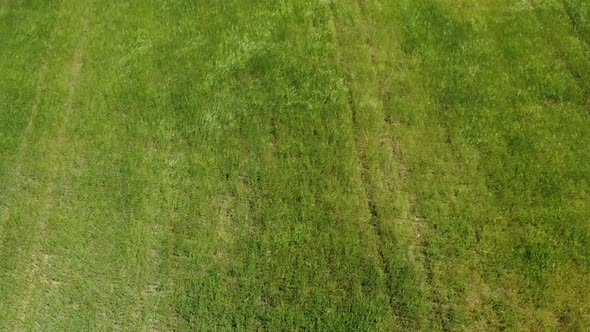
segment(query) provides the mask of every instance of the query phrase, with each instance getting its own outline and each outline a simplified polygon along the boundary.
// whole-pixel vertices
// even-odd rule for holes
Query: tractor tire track
[[[60,122],[54,146],[53,158],[57,159],[62,152],[65,141],[65,133],[71,116],[74,110],[74,101],[81,71],[83,54],[86,43],[88,28],[88,20],[84,16],[82,31],[71,63],[70,70],[67,94],[63,109],[63,115]],[[22,301],[18,315],[19,320],[23,324],[27,322],[28,318],[28,313],[38,281],[44,273],[49,262],[48,255],[43,252],[42,244],[39,238],[36,238],[32,251],[32,262],[26,276],[28,286],[25,293],[22,297]],[[45,199],[40,207],[43,211],[35,229],[34,234],[45,234],[47,229],[47,213],[53,208],[54,194],[60,184],[59,179],[60,170],[62,173],[64,169],[60,169],[59,160],[54,160],[53,171],[54,177],[49,183],[43,196]]]
[[[423,218],[417,217],[418,213],[415,202],[415,198],[411,191],[406,190],[409,203],[410,214],[414,216],[414,224],[413,228],[417,239],[417,245],[419,253],[422,259],[420,264],[424,270],[426,285],[431,286],[434,280],[434,270],[433,263],[429,248],[429,240],[426,235],[428,226]],[[386,274],[388,278],[387,283],[392,308],[396,314],[400,314],[397,309],[398,305],[394,302],[392,297],[395,292],[392,282],[393,274],[390,266],[386,262],[383,240],[386,236],[383,229],[376,204],[373,198],[374,193],[367,179],[364,179],[368,199],[375,231],[379,238],[382,249],[380,251]],[[381,140],[390,142],[388,143],[391,160],[397,160],[404,171],[400,174],[402,178],[406,182],[410,180],[406,165],[407,163],[398,148],[396,149],[390,134],[386,134],[387,138]],[[372,69],[376,75],[379,71],[375,46],[369,32],[366,32],[366,44],[368,48],[370,62]],[[366,2],[356,0],[356,4],[361,15],[366,22],[371,22],[367,8]],[[391,126],[390,122],[384,114],[381,121],[387,126]],[[440,307],[440,299],[436,295],[433,299],[435,306]],[[378,83],[380,93],[382,93],[384,83],[375,78]],[[364,171],[367,172],[366,159],[364,155],[362,155],[365,165]]]
[[[3,16],[6,11],[6,7],[8,6],[8,0],[7,0],[0,2],[0,16]]]
[[[34,96],[29,117],[19,145],[17,157],[13,167],[13,171],[16,176],[19,176],[23,165],[23,161],[31,143],[31,134],[34,127],[34,121],[39,111],[39,106],[42,95],[44,91],[44,85],[48,69],[48,59],[49,53],[53,50],[56,37],[62,29],[61,25],[64,15],[64,7],[63,4],[58,15],[57,21],[50,35],[47,45],[46,56],[41,65],[39,72]]]
[[[378,254],[378,263],[385,279],[385,283],[390,314],[394,318],[395,308],[395,303],[393,297],[392,272],[387,262],[384,250],[383,235],[383,231],[377,205],[374,198],[374,193],[371,187],[368,175],[369,169],[365,151],[361,147],[358,129],[359,122],[352,87],[351,78],[349,74],[345,73],[344,83],[347,96],[347,106],[351,114],[355,147],[357,151],[357,159],[360,166],[360,173],[367,209],[370,214],[370,222],[377,241],[376,249]],[[334,2],[330,2],[330,6],[332,21],[337,47],[337,62],[341,68],[339,69],[344,70],[342,56],[340,51],[343,47],[341,37],[342,32],[339,28],[337,22],[336,8]],[[371,56],[371,61],[373,66],[375,65],[373,56]]]
[[[590,41],[587,35],[583,33],[580,29],[578,24],[574,16],[573,10],[571,6],[567,1],[568,0],[561,0],[561,3],[565,11],[566,15],[567,16],[572,29],[577,38],[584,43],[586,47],[590,47]]]
[[[587,108],[590,113],[590,92],[585,75],[581,74],[572,62],[564,49],[552,34],[547,32],[547,24],[542,17],[541,10],[537,4],[532,0],[528,0],[529,3],[533,10],[533,13],[535,18],[541,27],[544,37],[565,66],[571,77],[575,80],[576,84],[584,96]]]
[[[61,24],[63,20],[64,12],[64,7],[62,5],[55,23],[47,41],[46,54],[41,63],[36,82],[35,92],[31,106],[31,111],[27,120],[27,123],[22,135],[19,143],[16,157],[10,172],[7,177],[7,182],[6,186],[8,189],[3,200],[8,200],[17,190],[22,188],[23,176],[24,159],[30,148],[32,138],[31,136],[34,126],[34,121],[39,111],[39,106],[44,89],[48,68],[49,58],[58,34],[61,30]],[[7,206],[1,206],[5,211],[0,216],[0,237],[2,237],[2,228],[10,216]]]

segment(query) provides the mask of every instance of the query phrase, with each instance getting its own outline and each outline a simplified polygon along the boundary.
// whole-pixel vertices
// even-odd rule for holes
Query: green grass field
[[[590,329],[590,4],[587,0],[234,0],[212,1],[149,0],[97,1],[0,0],[0,331],[254,331],[488,331],[582,331]]]

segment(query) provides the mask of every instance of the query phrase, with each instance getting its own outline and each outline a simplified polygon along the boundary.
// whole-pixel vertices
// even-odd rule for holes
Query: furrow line
[[[574,16],[571,6],[567,1],[568,0],[561,0],[562,5],[564,8],[566,15],[567,16],[571,26],[577,38],[581,41],[588,47],[590,46],[590,41],[586,35],[581,32]]]
[[[357,155],[361,168],[361,179],[364,189],[365,199],[367,203],[367,208],[370,214],[371,222],[372,227],[377,239],[377,248],[379,264],[385,278],[385,286],[388,292],[387,296],[389,304],[389,309],[391,314],[395,313],[395,304],[392,297],[393,289],[391,282],[392,272],[386,262],[386,257],[383,248],[383,233],[380,222],[377,206],[373,198],[373,193],[370,187],[369,181],[367,177],[368,169],[365,153],[361,148],[359,142],[359,134],[357,129],[358,123],[356,105],[355,107],[350,75],[344,73],[345,77],[344,82],[348,99],[347,104],[351,113],[354,136],[354,143],[357,151]],[[342,48],[341,33],[336,22],[336,10],[332,1],[330,7],[337,45],[337,52],[338,62],[342,67],[343,63],[341,56],[340,49]]]
[[[539,7],[531,0],[527,0],[533,9],[534,16],[537,21],[541,26],[543,31],[544,37],[549,43],[551,47],[559,57],[574,80],[584,95],[586,105],[589,107],[588,112],[590,112],[590,92],[587,86],[585,78],[582,75],[574,66],[566,53],[551,34],[546,33],[546,24],[542,19]]]
[[[64,114],[59,126],[55,147],[55,154],[58,155],[62,149],[65,137],[65,131],[71,115],[73,111],[73,103],[81,69],[83,52],[86,42],[88,23],[84,17],[82,34],[76,48],[72,62],[68,88],[68,92],[64,106]],[[21,308],[18,316],[22,324],[27,321],[27,314],[32,301],[33,293],[37,286],[36,281],[46,268],[48,263],[48,259],[46,254],[41,254],[42,247],[38,238],[32,250],[32,263],[27,275],[28,286],[22,298]],[[55,176],[48,185],[44,194],[45,200],[41,207],[45,213],[52,209],[53,194],[59,184],[58,181],[59,165],[54,165],[54,172]],[[37,235],[45,234],[47,229],[47,216],[42,214],[42,216],[38,222],[35,232]]]
[[[62,4],[56,22],[51,32],[47,43],[46,54],[41,64],[36,82],[35,92],[33,98],[31,109],[26,126],[21,136],[15,161],[7,178],[7,182],[6,186],[8,190],[5,194],[4,200],[10,199],[14,192],[21,187],[18,180],[22,175],[22,170],[25,157],[29,149],[32,131],[34,126],[34,121],[39,111],[39,106],[42,94],[44,91],[44,85],[48,69],[50,53],[54,46],[55,40],[61,29],[61,24],[64,13],[64,8]],[[0,209],[6,209],[0,216],[0,235],[1,237],[2,228],[10,215],[10,211],[8,211],[8,207],[0,205]]]

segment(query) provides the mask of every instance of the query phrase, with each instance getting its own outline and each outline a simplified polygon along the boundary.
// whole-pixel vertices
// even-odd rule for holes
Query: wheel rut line
[[[40,66],[36,82],[35,92],[31,106],[31,111],[28,117],[26,126],[21,137],[18,147],[16,158],[13,164],[12,169],[7,178],[9,183],[7,186],[9,189],[4,198],[8,198],[12,196],[16,190],[20,188],[19,178],[22,176],[22,171],[24,160],[30,146],[31,135],[34,125],[34,121],[39,111],[39,106],[43,92],[47,73],[49,65],[49,60],[50,54],[56,39],[61,29],[61,25],[64,14],[64,7],[62,5],[55,23],[47,41],[46,54]],[[7,210],[0,214],[0,236],[2,236],[1,229],[11,213]],[[0,205],[0,211],[8,207]]]
[[[414,195],[408,190],[406,190],[410,206],[410,216],[414,216],[416,234],[418,238],[419,252],[423,260],[421,264],[425,271],[425,277],[428,285],[432,285],[434,278],[434,271],[432,259],[429,250],[429,242],[424,230],[426,226],[423,218],[417,217]],[[373,221],[373,225],[380,241],[380,245],[383,245],[383,231],[379,219],[377,207],[372,197],[373,194],[367,180],[365,179],[366,192]],[[375,46],[367,30],[366,43],[368,48],[371,67],[376,75],[378,72]],[[397,153],[394,145],[390,145],[392,150],[392,158],[396,156],[396,158],[401,165],[403,169],[407,169],[407,163],[401,155]],[[356,0],[356,4],[365,21],[370,19],[367,12],[366,7],[362,1]],[[384,267],[388,276],[392,275],[389,264],[385,264]],[[388,291],[393,295],[393,286],[388,281]],[[396,306],[393,302],[390,296],[392,310],[397,314]],[[440,308],[440,301],[437,296],[433,302]],[[385,125],[391,125],[384,115],[383,120]],[[408,176],[407,172],[403,172],[402,177],[408,180]],[[382,261],[385,262],[384,251],[380,250],[382,257]],[[366,165],[366,157],[364,161],[364,171],[367,172]],[[389,140],[394,143],[388,132]],[[381,83],[376,76],[375,81]]]
[[[146,318],[142,323],[145,331],[156,331],[179,330],[180,319],[174,309],[174,302],[169,295],[176,292],[175,284],[179,278],[179,265],[175,259],[174,248],[164,248],[164,242],[178,243],[178,235],[174,228],[181,218],[179,211],[182,205],[180,201],[182,196],[180,180],[176,178],[180,152],[176,151],[175,142],[167,138],[161,157],[155,159],[165,164],[155,188],[160,189],[162,204],[162,209],[155,215],[160,220],[152,225],[156,233],[148,247],[150,255],[150,262],[153,266],[152,275],[142,289],[142,304],[148,306]]]
[[[271,136],[270,143],[272,150],[272,151],[276,151],[278,147],[278,143],[277,122],[277,116],[275,111],[272,111],[270,115],[270,134]]]
[[[78,84],[82,63],[83,52],[86,44],[88,25],[87,17],[83,17],[82,31],[75,51],[71,66],[68,85],[68,91],[64,105],[63,112],[63,116],[60,122],[56,139],[55,149],[52,152],[52,158],[58,158],[61,153],[65,138],[65,133],[69,120],[74,108],[73,102]],[[27,273],[26,279],[28,283],[28,287],[23,295],[18,317],[21,323],[26,323],[28,316],[28,311],[31,305],[33,294],[36,288],[41,275],[44,274],[49,262],[48,255],[43,253],[43,249],[39,238],[37,236],[32,249],[31,266]],[[52,204],[54,200],[53,194],[60,183],[58,174],[61,170],[60,164],[59,160],[55,160],[53,166],[53,177],[50,181],[43,196],[45,198],[40,208],[43,211],[35,229],[35,234],[45,234],[47,227],[47,213],[53,208]]]
[[[367,176],[368,170],[367,162],[364,150],[362,150],[359,137],[357,111],[354,101],[351,78],[349,74],[344,73],[344,81],[347,97],[347,106],[351,113],[355,148],[357,152],[356,156],[361,169],[360,173],[365,198],[367,205],[367,209],[370,214],[371,227],[376,237],[377,243],[376,250],[378,254],[379,266],[385,278],[384,282],[387,292],[387,296],[390,314],[394,319],[396,306],[392,297],[393,291],[393,287],[391,283],[392,272],[389,266],[386,262],[386,256],[384,250],[383,231],[381,227],[377,205],[374,199],[374,194],[370,187],[370,183]],[[334,2],[330,2],[330,8],[337,47],[336,51],[337,61],[341,70],[344,70],[341,52],[342,47],[341,32],[338,27],[336,11]],[[370,57],[373,65],[374,58]]]
[[[428,227],[425,218],[419,216],[416,206],[416,200],[415,196],[410,189],[406,187],[409,183],[410,179],[409,171],[407,167],[407,162],[402,153],[398,144],[395,144],[391,136],[389,136],[389,146],[392,154],[400,164],[400,169],[399,174],[402,185],[402,191],[406,193],[408,206],[408,218],[412,218],[412,224],[415,228],[415,234],[418,240],[415,243],[418,248],[416,252],[421,259],[418,263],[424,270],[424,275],[419,277],[421,281],[425,282],[431,289],[434,279],[434,264],[429,250],[430,244],[424,228]],[[432,303],[436,306],[435,313],[441,317],[443,316],[439,309],[441,305],[441,301],[435,293],[434,295],[429,288],[427,291],[432,300]],[[393,124],[386,121],[388,125],[392,126]]]
[[[61,24],[63,20],[64,12],[63,4],[58,15],[57,21],[53,28],[47,43],[47,53],[41,65],[38,75],[35,92],[29,117],[19,145],[17,157],[13,169],[14,175],[18,176],[21,171],[22,165],[25,155],[29,148],[30,142],[30,136],[34,125],[34,121],[39,111],[39,106],[47,73],[48,69],[49,60],[48,58],[55,42],[55,40],[61,29]]]
[[[1,16],[6,12],[6,8],[8,5],[8,1],[10,0],[5,0],[0,2],[0,16]]]
[[[572,11],[571,5],[567,4],[567,0],[561,0],[561,3],[564,9],[570,23],[572,29],[576,35],[576,37],[586,45],[586,47],[590,47],[590,41],[587,36],[580,31],[578,24],[577,24]]]
[[[157,305],[157,295],[162,286],[161,282],[157,277],[157,272],[161,266],[162,259],[159,246],[161,239],[162,223],[157,221],[153,221],[157,216],[148,214],[143,217],[151,221],[143,225],[137,225],[133,231],[138,237],[142,237],[141,232],[153,233],[153,239],[147,243],[146,248],[137,248],[138,251],[145,249],[146,253],[148,269],[143,271],[147,276],[141,287],[137,287],[137,311],[141,311],[143,307],[144,313],[137,315],[146,317],[140,320],[143,329],[147,331],[160,331],[158,318],[155,313]],[[154,162],[156,151],[151,145],[145,155],[143,164],[147,165]],[[141,206],[144,213],[153,196],[147,196],[147,198],[142,199]],[[150,188],[154,184],[150,182],[145,184],[146,188]],[[145,191],[156,191],[157,186],[153,189]],[[149,227],[146,229],[139,229],[142,227]],[[166,173],[165,169],[162,173]]]
[[[536,4],[531,0],[527,0],[530,5],[533,9],[533,13],[536,20],[540,25],[542,29],[544,39],[546,39],[550,44],[550,46],[559,57],[563,63],[578,87],[583,94],[587,105],[589,108],[588,112],[590,112],[590,93],[584,78],[574,66],[569,59],[569,57],[556,40],[552,35],[547,33],[547,24],[543,20],[541,16],[540,10]]]
[[[149,219],[157,220],[142,227],[150,227],[144,232],[152,232],[153,236],[146,246],[148,261],[147,277],[142,287],[138,287],[138,295],[139,301],[138,306],[143,307],[145,319],[139,319],[143,329],[147,331],[166,331],[176,318],[163,316],[165,320],[169,317],[170,321],[162,321],[162,307],[166,307],[162,303],[165,299],[165,293],[170,291],[171,287],[169,283],[174,281],[173,272],[167,271],[168,275],[163,274],[161,270],[167,257],[162,244],[166,236],[173,237],[174,235],[171,230],[171,224],[178,219],[176,211],[176,194],[172,194],[171,210],[165,213],[164,203]],[[163,149],[163,157],[154,149],[150,149],[146,156],[145,165],[156,162],[163,162],[164,166],[158,182],[146,184],[151,189],[153,185],[153,191],[166,195],[166,187],[174,187],[172,176],[174,169],[171,161],[175,159],[172,152],[172,145],[168,142]],[[141,203],[144,210],[151,201],[167,200],[167,197],[157,197],[149,196]]]

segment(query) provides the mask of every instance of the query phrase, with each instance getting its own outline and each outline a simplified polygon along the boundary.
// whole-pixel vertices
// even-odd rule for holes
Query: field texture
[[[260,330],[367,331],[544,330],[581,331],[590,329],[590,4],[585,0],[394,0],[170,1],[0,0],[0,331],[190,331]]]

